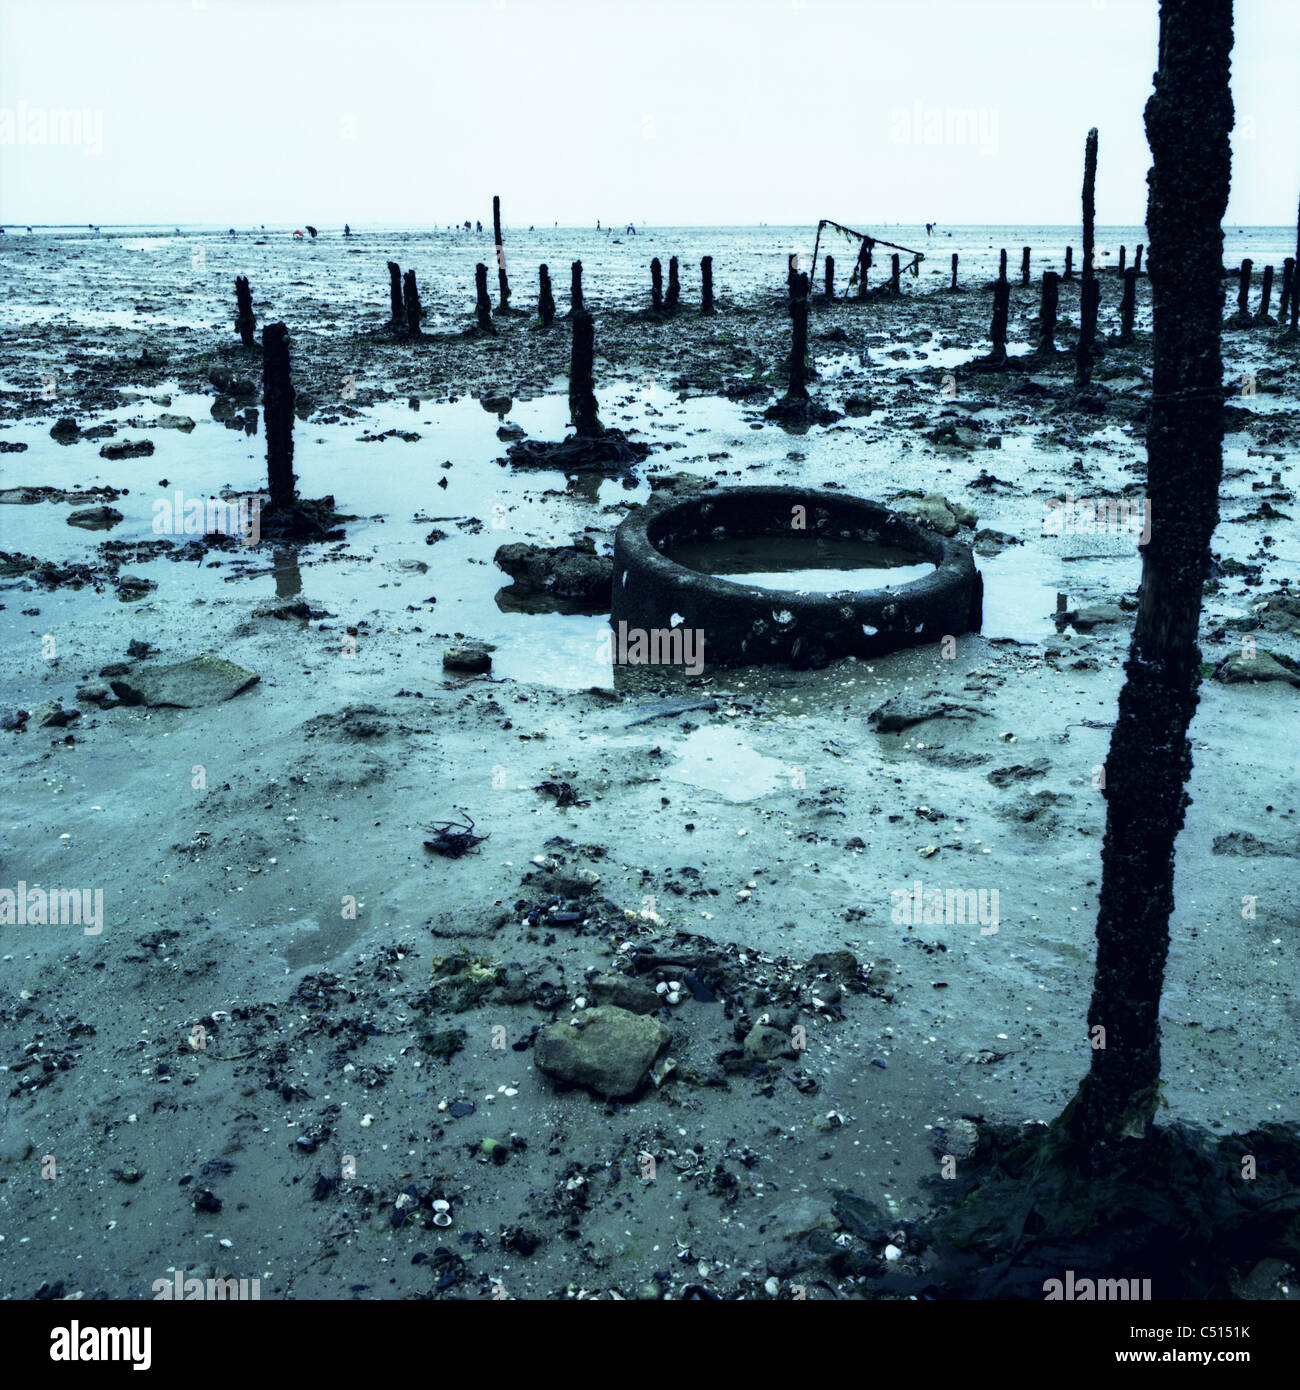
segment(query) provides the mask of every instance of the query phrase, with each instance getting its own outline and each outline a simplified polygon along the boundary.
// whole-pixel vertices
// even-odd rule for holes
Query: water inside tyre
[[[932,573],[937,566],[911,552],[876,543],[853,540],[791,536],[738,538],[686,543],[671,549],[670,558],[682,566],[734,582],[765,588],[804,593],[828,593],[899,588]]]

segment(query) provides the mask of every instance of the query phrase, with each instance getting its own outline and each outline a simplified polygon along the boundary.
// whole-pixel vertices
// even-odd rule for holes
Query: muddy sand
[[[1043,535],[1049,498],[1142,498],[1150,288],[1140,279],[1137,342],[1103,351],[1091,392],[1075,392],[1070,354],[1033,372],[978,373],[992,301],[983,284],[813,305],[814,394],[843,418],[799,431],[765,421],[790,343],[780,264],[765,288],[730,294],[718,265],[718,316],[681,315],[648,321],[632,288],[592,296],[602,419],[654,448],[627,476],[591,481],[503,466],[511,424],[540,440],[563,435],[569,329],[535,327],[531,282],[492,336],[470,333],[472,297],[429,285],[422,342],[388,332],[383,245],[323,252],[292,299],[259,294],[283,248],[247,252],[259,322],[289,321],[299,408],[294,464],[306,497],[335,496],[340,535],[296,550],[153,532],[159,499],[256,490],[265,480],[258,351],[239,346],[228,276],[189,287],[121,270],[110,246],[6,246],[10,302],[49,303],[52,281],[65,317],[10,324],[0,400],[5,887],[102,890],[102,931],[26,919],[0,926],[0,1053],[7,1095],[0,1147],[0,1292],[6,1297],[146,1298],[174,1273],[260,1279],[261,1298],[883,1297],[926,1269],[925,1222],[944,1155],[969,1162],[983,1122],[1050,1121],[1084,1073],[1103,804],[1099,790],[1140,568],[1132,536]],[[1220,1134],[1296,1117],[1296,728],[1300,607],[1295,591],[1296,352],[1263,327],[1224,332],[1229,400],[1222,513],[1202,630],[1205,669],[1162,1012],[1167,1113]],[[654,491],[749,482],[838,487],[882,502],[911,501],[975,547],[986,590],[984,631],[869,662],[613,681],[598,611],[538,611],[505,595],[498,546],[585,544],[607,557],[618,521]],[[900,920],[918,888],[982,892],[984,921]],[[376,290],[373,309],[333,307],[329,277],[359,248]],[[158,669],[208,654],[191,708],[159,703]],[[1011,350],[1032,345],[1038,293],[1012,287]],[[488,673],[445,670],[443,655],[471,638],[494,646]],[[1102,336],[1116,332],[1120,280],[1103,276]],[[1078,285],[1064,284],[1060,344],[1072,348]],[[66,519],[103,506],[122,516],[99,534]],[[144,439],[153,454],[113,460],[101,448]],[[568,283],[552,265],[561,316]]]

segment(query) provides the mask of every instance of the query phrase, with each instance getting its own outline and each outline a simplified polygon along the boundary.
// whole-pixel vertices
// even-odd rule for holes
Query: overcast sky
[[[1141,223],[1150,157],[1141,120],[1156,58],[1157,0],[442,0],[0,0],[0,221],[62,223],[439,223],[490,217],[492,194],[502,194],[506,224],[811,224],[823,215],[864,227],[932,220],[947,224],[1076,223],[1086,129],[1099,126],[1098,223]],[[1300,0],[1237,0],[1233,79],[1236,115],[1229,225],[1292,223],[1300,190]]]

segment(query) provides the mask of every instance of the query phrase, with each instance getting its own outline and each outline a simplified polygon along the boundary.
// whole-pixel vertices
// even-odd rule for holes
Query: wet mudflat
[[[813,390],[844,418],[796,433],[764,421],[789,345],[780,266],[734,291],[718,258],[719,316],[647,320],[624,282],[596,312],[601,418],[655,449],[627,475],[594,480],[504,467],[510,425],[539,440],[563,435],[569,330],[511,318],[490,341],[463,334],[473,306],[458,278],[422,277],[425,339],[396,341],[384,329],[382,250],[323,244],[292,270],[268,247],[254,309],[289,322],[300,407],[294,464],[306,496],[332,495],[347,520],[338,539],[287,548],[153,530],[161,502],[257,489],[265,480],[265,437],[226,375],[260,381],[260,360],[232,334],[220,285],[169,274],[116,282],[121,246],[7,246],[9,347],[0,388],[0,525],[7,884],[104,891],[102,932],[29,920],[2,926],[5,1210],[0,1285],[11,1298],[53,1290],[142,1297],[173,1268],[263,1278],[263,1297],[530,1296],[728,1296],[887,1293],[886,1270],[925,1268],[920,1228],[941,1154],[967,1155],[976,1120],[1051,1119],[1084,1070],[1102,803],[1094,783],[1108,743],[1139,569],[1134,534],[1053,526],[1052,499],[1141,499],[1149,301],[1140,282],[1137,345],[1101,355],[1093,394],[1078,400],[1068,369],[972,375],[961,364],[987,349],[989,294],[922,285],[898,298],[812,305]],[[1289,1117],[1295,1102],[1294,865],[1300,846],[1285,734],[1298,698],[1295,351],[1249,329],[1224,333],[1230,402],[1222,523],[1201,636],[1206,667],[1164,1002],[1166,1097],[1177,1115],[1222,1132]],[[689,683],[612,668],[601,614],[518,610],[494,554],[505,543],[609,545],[625,510],[660,490],[792,481],[895,503],[973,542],[985,582],[985,630],[955,643],[814,670],[709,671]],[[188,707],[149,703],[150,673],[209,652],[260,678],[236,695]],[[1037,294],[1012,287],[1011,348],[1032,343]],[[470,638],[494,647],[487,674],[445,669],[443,656]],[[463,854],[426,850],[435,822],[473,829]],[[583,1051],[545,1032],[601,1008]],[[1114,330],[1119,285],[1103,280],[1102,335]],[[103,531],[67,519],[97,507],[121,514]],[[147,439],[152,453],[107,459],[100,450]],[[372,310],[337,288],[375,280]],[[1077,322],[1077,286],[1063,284],[1062,315]]]

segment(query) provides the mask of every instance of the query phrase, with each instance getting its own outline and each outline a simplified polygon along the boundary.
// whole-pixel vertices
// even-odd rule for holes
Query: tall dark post
[[[1237,301],[1238,307],[1234,321],[1239,324],[1247,324],[1251,321],[1248,306],[1249,293],[1253,262],[1248,258],[1242,260],[1239,272],[1239,281]]]
[[[420,326],[421,308],[415,272],[407,269],[403,278],[403,302],[407,331],[412,336],[419,336],[421,331]]]
[[[1040,315],[1040,326],[1038,350],[1043,355],[1054,353],[1056,349],[1055,338],[1059,297],[1060,275],[1052,270],[1043,273]]]
[[[1087,134],[1085,146],[1085,165],[1082,200],[1083,206],[1082,218],[1083,260],[1082,274],[1084,278],[1095,274],[1095,233],[1094,226],[1095,204],[1095,183],[1098,155],[1098,130],[1092,127]]]
[[[493,197],[493,217],[495,254],[497,263],[499,291],[499,302],[496,312],[501,315],[507,313],[510,294],[506,268],[506,260],[502,236],[499,195]]]
[[[1279,323],[1286,325],[1290,306],[1296,294],[1296,258],[1287,256],[1284,260],[1282,291],[1279,305],[1278,318]]]
[[[1067,246],[1065,254],[1065,266],[1062,278],[1066,281],[1072,281],[1074,277],[1073,270],[1073,246]]]
[[[495,329],[492,320],[492,312],[487,283],[488,266],[479,262],[476,266],[476,308],[477,326],[482,331],[495,334]]]
[[[1005,249],[1000,250],[1000,259],[998,279],[1005,282],[1007,278],[1007,253]]]
[[[796,273],[791,287],[792,291],[789,303],[792,325],[792,344],[789,362],[789,384],[786,400],[808,400],[806,383],[808,376],[807,365],[808,293],[809,286],[807,273]]]
[[[594,324],[591,314],[579,308],[573,315],[573,331],[569,397],[572,422],[579,438],[596,438],[605,432],[597,414],[598,409],[594,391]]]
[[[872,264],[871,241],[864,239],[860,245],[857,264],[857,272],[858,278],[857,295],[858,299],[866,299],[868,291],[868,273]]]
[[[658,315],[662,313],[663,305],[662,270],[660,261],[657,257],[652,259],[650,267],[652,286],[652,313]]]
[[[575,315],[584,309],[584,303],[582,281],[583,270],[581,261],[574,261],[571,267],[571,315]]]
[[[824,289],[826,300],[834,300],[834,280],[835,262],[833,256],[827,254],[825,258],[824,273]]]
[[[237,302],[237,315],[235,326],[245,347],[255,347],[255,318],[252,307],[250,286],[246,276],[237,276],[235,282]]]
[[[1274,268],[1271,264],[1264,268],[1263,276],[1260,307],[1256,314],[1254,321],[1259,326],[1272,326],[1276,322],[1268,313],[1270,304],[1274,278]]]
[[[1021,279],[1022,285],[1028,286],[1030,282],[1030,272],[1031,248],[1027,246],[1022,248],[1021,269]]]
[[[1084,387],[1091,382],[1097,314],[1100,297],[1100,285],[1095,273],[1094,211],[1095,183],[1098,149],[1098,133],[1096,128],[1091,128],[1086,137],[1084,178],[1082,192],[1083,242],[1080,326],[1076,357],[1076,380]]]
[[[674,256],[670,258],[668,285],[665,298],[664,307],[667,314],[672,315],[676,313],[680,296],[679,265],[678,258]]]
[[[1140,244],[1136,247],[1133,267],[1140,275],[1142,266],[1143,245]]]
[[[958,274],[958,253],[954,252],[951,259],[951,282],[950,289],[956,290],[958,286],[957,282]]]
[[[1126,249],[1125,245],[1121,244],[1119,250],[1117,268],[1117,272],[1122,278],[1126,269]]]
[[[1006,342],[1008,321],[1010,285],[1006,279],[1001,278],[994,284],[994,294],[993,309],[990,333],[992,343],[991,362],[1002,363],[1006,358]]]
[[[701,261],[702,287],[701,314],[710,315],[714,313],[712,266],[712,256],[704,256]]]
[[[1192,756],[1187,731],[1197,705],[1201,655],[1197,635],[1222,471],[1223,375],[1220,338],[1222,225],[1230,183],[1232,0],[1161,0],[1159,54],[1154,93],[1146,105],[1146,128],[1152,152],[1147,223],[1155,249],[1151,266],[1154,373],[1147,433],[1147,483],[1152,517],[1129,655],[1105,769],[1106,819],[1098,909],[1096,974],[1089,1012],[1090,1070],[1061,1122],[1085,1152],[1103,1155],[1110,1143],[1145,1133],[1155,1117],[1160,1077],[1159,1012],[1173,903],[1175,842],[1184,820]]]
[[[1300,304],[1300,265],[1292,265],[1292,290],[1289,305],[1289,325],[1281,336],[1281,341],[1292,343],[1300,339],[1300,315],[1296,312]],[[1296,261],[1300,263],[1300,212],[1298,212]]]
[[[402,274],[398,263],[389,260],[388,267],[390,278],[390,297],[391,323],[400,326],[403,321],[403,287]]]
[[[1134,326],[1137,272],[1134,267],[1124,271],[1124,280],[1121,304],[1121,328],[1119,341],[1123,345],[1132,344],[1134,333]]]
[[[891,275],[889,291],[890,296],[897,296],[901,293],[900,280],[900,255],[894,252],[891,256]]]
[[[796,292],[795,284],[798,273],[797,267],[798,253],[788,253],[787,285],[788,297],[793,298]]]
[[[543,264],[539,266],[539,279],[540,283],[539,298],[539,317],[542,327],[550,327],[554,319],[556,309],[547,265]]]
[[[294,505],[296,480],[293,471],[293,424],[294,392],[291,384],[287,326],[282,322],[266,326],[263,331],[263,406],[267,445],[268,484],[271,510],[290,509]]]

